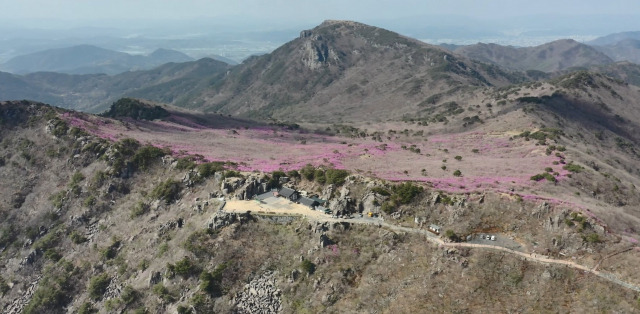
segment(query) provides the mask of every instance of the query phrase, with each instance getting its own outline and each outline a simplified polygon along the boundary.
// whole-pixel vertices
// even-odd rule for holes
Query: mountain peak
[[[366,25],[361,23],[353,21],[347,20],[325,20],[319,25],[315,28],[320,28],[329,26],[338,25],[354,26],[361,25]]]

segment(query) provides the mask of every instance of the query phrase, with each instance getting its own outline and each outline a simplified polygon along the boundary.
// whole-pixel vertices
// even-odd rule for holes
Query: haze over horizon
[[[431,43],[470,44],[480,42],[519,46],[532,46],[563,38],[569,38],[583,42],[612,33],[640,30],[640,12],[640,2],[628,0],[603,1],[521,1],[497,0],[489,3],[471,0],[455,0],[447,2],[428,0],[373,1],[367,0],[345,1],[327,0],[322,2],[281,0],[267,2],[255,0],[233,1],[208,1],[202,0],[168,1],[137,0],[91,1],[61,0],[55,2],[43,0],[12,1],[0,0],[5,22],[0,27],[0,43],[0,63],[18,55],[54,48],[60,48],[80,44],[90,44],[119,51],[137,54],[149,53],[157,48],[177,49],[195,58],[213,55],[220,55],[240,61],[250,55],[266,53],[297,36],[300,30],[311,28],[328,19],[352,20],[384,28]]]

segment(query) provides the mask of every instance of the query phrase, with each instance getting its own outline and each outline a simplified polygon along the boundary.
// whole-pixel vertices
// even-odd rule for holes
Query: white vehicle
[[[496,236],[494,235],[493,234],[490,238],[491,241],[495,241],[496,240]]]

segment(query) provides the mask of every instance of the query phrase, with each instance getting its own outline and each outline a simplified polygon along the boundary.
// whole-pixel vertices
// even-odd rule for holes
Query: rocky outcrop
[[[148,284],[150,288],[159,283],[162,282],[163,278],[163,277],[161,273],[162,272],[156,271],[151,273],[149,277]]]
[[[359,210],[362,212],[366,213],[370,212],[374,213],[378,213],[380,209],[380,204],[382,204],[385,198],[373,192],[368,192],[370,193],[365,194],[362,199],[359,205]]]
[[[191,187],[196,183],[199,177],[199,173],[195,170],[192,169],[183,176],[182,181],[186,186]]]
[[[205,224],[205,227],[210,228],[208,229],[216,230],[232,224],[238,222],[242,224],[248,221],[249,217],[249,213],[239,213],[241,214],[233,213],[229,213],[221,211],[217,211]]]
[[[241,200],[248,200],[252,199],[256,195],[261,194],[266,192],[267,184],[263,182],[262,178],[256,177],[250,177],[245,181],[244,185],[237,189],[235,193],[235,198]]]
[[[246,284],[241,292],[236,295],[232,302],[234,303],[237,309],[237,313],[278,313],[282,311],[281,290],[278,288],[276,278],[278,272],[265,272],[263,275],[253,279],[250,283]]]
[[[230,178],[227,178],[223,179],[221,183],[220,190],[221,190],[223,195],[227,195],[231,193],[236,190],[244,184],[245,180],[244,178],[239,178],[234,177]]]
[[[34,263],[40,255],[40,251],[38,249],[34,249],[25,257],[24,257],[20,264],[22,266],[30,265]]]
[[[441,198],[440,193],[433,193],[429,198],[428,203],[430,206],[434,206],[440,202]]]
[[[326,199],[325,200],[331,199],[335,186],[332,184],[330,184],[323,188],[320,198],[322,199]]]
[[[318,69],[331,62],[338,62],[340,59],[337,53],[333,48],[329,46],[328,41],[324,39],[320,34],[316,35],[311,31],[304,31],[300,34],[302,38],[306,39],[302,46],[302,61],[305,66],[312,70]]]
[[[531,215],[534,216],[539,219],[544,215],[550,212],[550,207],[549,203],[545,202],[542,202],[541,204],[534,208],[533,213],[532,211]]]
[[[320,237],[320,247],[327,247],[327,246],[335,244],[335,242],[330,239],[326,234],[322,234]]]
[[[29,284],[25,292],[19,297],[13,300],[9,306],[3,310],[3,313],[12,314],[16,314],[21,313],[24,308],[30,301],[38,286],[39,281],[41,280],[42,276],[37,276],[34,281]]]
[[[568,214],[566,210],[552,217],[551,216],[546,218],[543,225],[544,229],[548,231],[556,231],[560,229],[565,223],[564,222]]]

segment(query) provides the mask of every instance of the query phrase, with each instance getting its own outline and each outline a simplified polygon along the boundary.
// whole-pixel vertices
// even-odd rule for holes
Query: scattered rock
[[[42,277],[41,274],[35,278],[35,280],[29,284],[25,292],[19,297],[13,300],[9,306],[3,310],[3,313],[12,314],[17,314],[22,312],[24,308],[30,301],[38,286],[38,284]]]
[[[271,272],[267,271],[261,276],[255,278],[243,288],[243,291],[237,294],[233,301],[237,309],[237,313],[277,313],[282,311],[281,290],[278,288],[276,278],[278,272]]]

